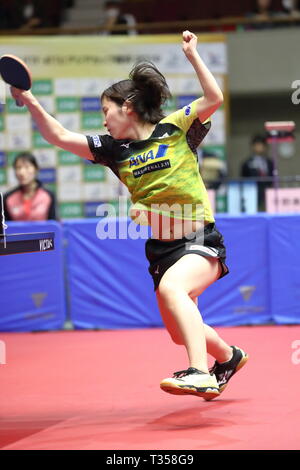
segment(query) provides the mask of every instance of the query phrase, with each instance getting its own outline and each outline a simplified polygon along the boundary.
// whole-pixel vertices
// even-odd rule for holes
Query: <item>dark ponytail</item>
[[[115,102],[120,106],[127,100],[131,102],[135,111],[143,122],[149,122],[156,125],[164,116],[163,112],[161,108],[165,102],[171,95],[166,81],[164,77],[155,66],[150,62],[143,62],[136,65],[131,71],[129,76],[130,80],[123,80],[113,85],[104,91],[101,97],[101,102],[104,97]]]

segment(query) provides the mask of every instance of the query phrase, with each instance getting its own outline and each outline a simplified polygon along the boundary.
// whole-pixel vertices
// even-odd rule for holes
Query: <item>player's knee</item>
[[[164,302],[167,306],[168,305],[174,300],[178,293],[179,289],[180,289],[178,285],[167,278],[161,280],[159,285],[158,288],[158,292],[161,298]]]

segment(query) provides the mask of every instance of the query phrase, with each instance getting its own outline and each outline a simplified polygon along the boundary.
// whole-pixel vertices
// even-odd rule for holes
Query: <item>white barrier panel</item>
[[[228,184],[228,213],[233,215],[242,213],[249,214],[257,214],[258,204],[257,186],[255,182],[233,182]]]

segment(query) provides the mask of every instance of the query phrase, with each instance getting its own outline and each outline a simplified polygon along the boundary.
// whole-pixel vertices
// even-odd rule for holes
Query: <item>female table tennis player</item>
[[[165,79],[152,63],[140,63],[131,71],[130,78],[114,84],[102,93],[101,99],[105,120],[104,124],[110,135],[86,136],[69,131],[63,127],[41,107],[31,92],[12,88],[12,96],[26,105],[44,138],[50,143],[85,158],[110,167],[127,186],[132,196],[134,217],[146,218],[154,234],[146,243],[146,255],[150,264],[149,271],[153,278],[158,304],[164,323],[174,342],[186,348],[189,364],[189,368],[174,373],[173,377],[162,380],[160,386],[164,391],[175,394],[193,394],[209,400],[219,395],[225,388],[229,380],[247,361],[247,354],[240,348],[226,344],[212,328],[204,324],[197,306],[197,298],[209,285],[229,272],[225,262],[225,249],[222,236],[215,227],[215,222],[197,164],[196,149],[207,133],[210,126],[209,118],[223,102],[222,92],[197,52],[197,36],[186,30],[183,34],[183,51],[194,69],[204,93],[202,97],[167,117],[162,116],[161,106],[170,95]],[[212,369],[208,371],[207,352],[217,359]],[[176,205],[177,214],[160,209],[162,203],[169,208]]]

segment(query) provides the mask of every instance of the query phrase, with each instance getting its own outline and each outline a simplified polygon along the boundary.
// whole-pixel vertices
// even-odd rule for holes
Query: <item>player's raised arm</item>
[[[12,97],[22,103],[27,107],[41,134],[44,138],[47,141],[52,145],[54,145],[79,156],[91,160],[95,160],[89,148],[87,140],[85,135],[78,133],[72,132],[64,128],[57,120],[44,110],[38,101],[30,91],[25,91],[12,87],[11,90]]]
[[[197,51],[197,36],[193,33],[189,31],[183,31],[183,50],[187,58],[192,65],[196,73],[204,93],[204,95],[198,105],[198,116],[201,122],[203,122],[214,113],[219,106],[223,103],[223,94],[212,74],[204,63]]]

